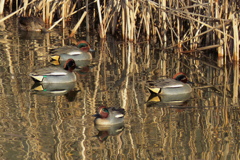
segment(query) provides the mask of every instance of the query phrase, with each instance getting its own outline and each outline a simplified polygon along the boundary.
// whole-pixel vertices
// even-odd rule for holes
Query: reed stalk
[[[163,46],[163,47],[167,47],[167,33],[166,35],[167,26],[166,22],[167,16],[166,12],[163,11],[161,17],[162,15],[163,29],[165,31],[163,35],[163,43],[164,41]],[[166,0],[163,0],[162,3],[162,8],[165,9],[167,2],[166,4]]]
[[[46,14],[45,19],[45,23],[48,24],[49,24],[50,18],[49,20],[50,16],[50,1],[46,1],[45,16]]]
[[[82,15],[80,19],[73,29],[72,30],[72,31],[69,37],[73,37],[75,34],[77,30],[81,24],[87,14],[87,11],[85,11]]]
[[[101,9],[100,0],[97,0],[97,6],[99,17],[99,33],[101,38],[105,38],[105,36],[104,29],[105,31],[103,24],[101,12]]]
[[[46,18],[46,1],[44,0],[42,2],[42,15],[43,13],[42,18],[45,23],[47,23]]]
[[[126,9],[125,7],[126,22],[126,37],[123,38],[127,39],[127,36],[130,40],[130,42],[132,38],[131,35],[131,27],[130,29],[131,26],[129,8],[130,4],[129,4],[128,0],[125,1],[125,5]]]
[[[4,8],[5,0],[1,0],[0,3],[0,15],[2,15],[4,10]]]
[[[239,62],[235,61],[234,65],[233,66],[233,71],[234,75],[232,76],[234,76],[233,87],[233,103],[237,105],[238,105],[239,101],[238,99],[239,85],[239,77],[240,79],[239,74]]]
[[[24,7],[21,8],[8,15],[1,19],[0,18],[0,23],[13,16],[19,12],[20,12],[25,9],[24,8]],[[37,0],[34,0],[32,1],[27,5],[29,5],[35,2]]]
[[[63,0],[62,11],[62,18],[65,19],[65,15],[67,14],[65,14],[66,6],[66,0]],[[62,28],[65,28],[65,20],[63,20],[62,23]]]
[[[232,20],[233,29],[234,41],[233,57],[233,60],[236,61],[240,60],[239,59],[239,44],[240,46],[239,39],[239,34],[238,36],[239,32],[239,21],[237,17],[236,19],[234,13],[232,16],[233,19]]]
[[[89,14],[86,15],[86,31],[89,32],[90,32],[89,23]],[[88,2],[89,4],[88,0],[85,1],[86,5],[86,13],[88,13],[89,9],[88,8]]]
[[[123,6],[121,14],[122,18],[122,36],[123,40],[125,36],[126,38],[126,30],[125,32],[126,28],[126,22],[125,9],[126,7],[124,2],[122,2],[121,5]]]

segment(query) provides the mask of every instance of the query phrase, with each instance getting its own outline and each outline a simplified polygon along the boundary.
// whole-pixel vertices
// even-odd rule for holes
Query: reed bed
[[[87,0],[83,1],[71,0],[62,0],[58,1],[48,0],[34,0],[30,2],[26,0],[18,1],[8,0],[0,2],[0,14],[5,13],[7,18],[2,18],[0,22],[15,14],[19,15],[28,16],[32,15],[41,16],[46,24],[52,29],[61,22],[64,29],[68,21],[74,21],[75,25],[70,35],[73,36],[85,18],[86,31],[97,30],[100,38],[105,39],[107,34],[111,34],[122,40],[134,42],[149,41],[157,43],[164,49],[176,49],[177,52],[184,53],[191,53],[206,50],[209,52],[213,52],[220,57],[228,58],[232,61],[239,61],[239,12],[237,12],[240,5],[237,1],[230,0],[220,1],[205,0],[201,1],[183,0],[185,1],[173,0],[127,0],[123,1],[111,0]],[[87,15],[82,16],[83,13]]]

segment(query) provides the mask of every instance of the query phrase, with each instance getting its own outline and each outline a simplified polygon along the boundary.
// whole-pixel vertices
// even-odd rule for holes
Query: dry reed
[[[5,0],[1,0],[0,3],[0,15],[4,14],[3,13]]]

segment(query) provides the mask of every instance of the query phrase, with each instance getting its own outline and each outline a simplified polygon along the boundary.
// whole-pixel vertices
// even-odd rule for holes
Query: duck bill
[[[194,84],[194,83],[188,80],[187,81],[186,83],[190,84]]]
[[[91,48],[90,47],[89,52],[95,52],[95,50]]]
[[[91,115],[94,117],[99,117],[99,114],[93,114],[95,115]]]

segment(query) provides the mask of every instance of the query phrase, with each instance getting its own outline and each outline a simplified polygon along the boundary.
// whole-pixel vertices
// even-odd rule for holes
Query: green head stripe
[[[85,43],[80,43],[78,46],[78,48],[87,47],[89,45]]]
[[[103,108],[103,111],[107,113],[109,113],[109,110],[107,108]]]

